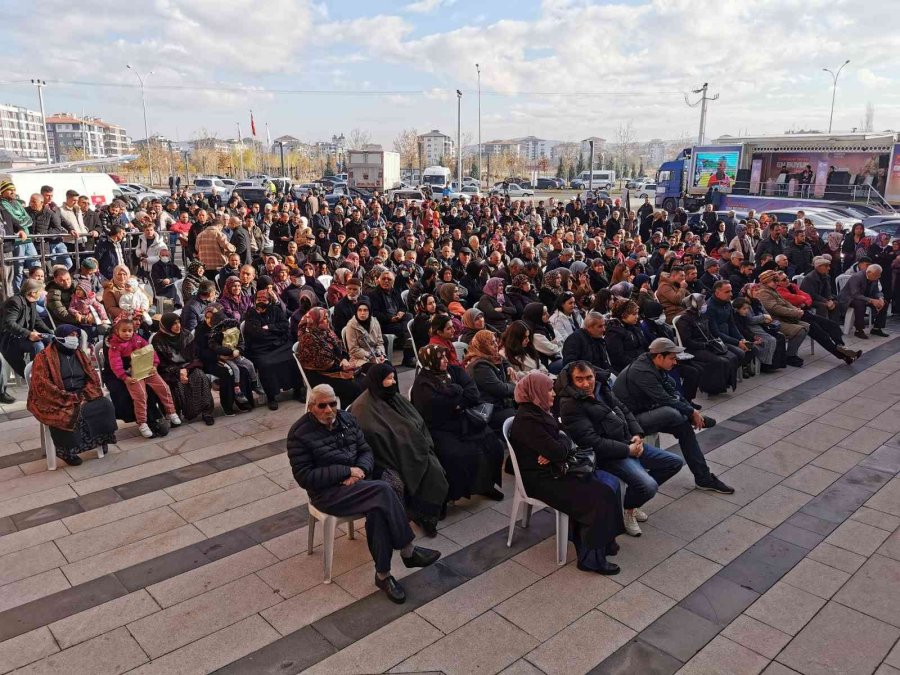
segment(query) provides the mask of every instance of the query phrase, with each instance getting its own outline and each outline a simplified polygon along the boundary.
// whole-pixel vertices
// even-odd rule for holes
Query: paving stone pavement
[[[336,535],[332,584],[323,584],[321,528],[317,528],[314,553],[307,556],[307,496],[295,484],[283,449],[287,430],[305,409],[289,399],[276,412],[260,409],[232,418],[217,418],[215,427],[187,424],[161,439],[143,439],[127,424],[107,457],[49,472],[41,454],[38,424],[24,409],[24,389],[10,389],[20,401],[0,408],[0,673],[376,673],[852,673],[900,673],[900,338],[862,343],[864,358],[848,368],[820,350],[803,367],[743,380],[734,393],[699,400],[720,425],[698,436],[712,469],[737,488],[735,496],[696,492],[686,469],[664,486],[646,508],[651,515],[641,538],[620,537],[622,574],[606,578],[577,571],[571,546],[566,566],[557,567],[552,514],[537,511],[528,530],[517,526],[513,546],[505,546],[511,501],[463,500],[452,506],[435,539],[421,541],[443,552],[440,563],[415,573],[395,564],[410,599],[398,607],[376,592],[364,531],[351,540],[344,525]],[[408,391],[413,373],[401,371],[400,391]]]

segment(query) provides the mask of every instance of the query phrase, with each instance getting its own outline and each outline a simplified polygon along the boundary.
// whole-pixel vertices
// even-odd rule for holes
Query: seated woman
[[[582,316],[576,305],[576,301],[573,293],[569,292],[564,292],[557,297],[554,311],[550,317],[550,323],[553,328],[557,341],[561,344],[565,342],[567,337],[583,326],[583,321]]]
[[[420,526],[430,538],[437,535],[436,524],[445,507],[449,486],[445,473],[435,452],[434,443],[425,422],[417,410],[399,391],[396,372],[391,364],[381,363],[372,366],[367,373],[367,390],[354,402],[352,412],[374,454],[376,470],[390,469],[397,473],[402,481],[407,511],[411,520]]]
[[[464,327],[458,339],[460,341],[469,344],[476,333],[486,329],[499,334],[494,327],[487,324],[484,313],[476,307],[469,309],[464,313],[462,322]]]
[[[562,368],[562,345],[556,338],[554,330],[550,322],[550,315],[544,305],[538,302],[528,304],[523,313],[523,321],[530,330],[533,345],[541,360],[551,374],[558,374]]]
[[[435,296],[430,294],[421,294],[418,299],[415,306],[415,313],[412,324],[411,331],[415,349],[417,350],[429,343],[430,335],[430,322],[432,317],[436,315],[438,310]]]
[[[635,276],[630,299],[637,304],[640,309],[645,302],[655,301],[654,293],[651,287],[651,281],[649,276],[645,274],[639,274]]]
[[[677,320],[677,329],[685,349],[694,356],[694,362],[703,367],[699,388],[711,395],[723,393],[730,387],[733,391],[737,384],[737,374],[740,367],[740,359],[725,347],[722,354],[714,352],[713,340],[706,316],[703,312],[706,302],[705,297],[701,294],[688,294],[682,303],[686,310]]]
[[[160,329],[150,341],[160,360],[158,372],[168,385],[180,416],[187,420],[192,420],[200,416],[207,425],[214,425],[214,404],[209,381],[203,371],[203,365],[197,355],[194,337],[191,333],[182,330],[180,316],[174,313],[167,313],[160,318]]]
[[[364,297],[358,301],[355,314],[350,320],[344,330],[345,341],[352,365],[364,374],[373,364],[382,363],[386,360],[385,344],[380,325],[377,318],[371,315],[371,311],[368,299]]]
[[[510,366],[520,377],[526,373],[536,371],[547,373],[547,369],[542,363],[532,341],[531,331],[525,322],[518,320],[511,323],[502,337],[501,355],[509,362]]]
[[[297,354],[310,385],[314,387],[318,384],[327,384],[332,387],[344,407],[348,406],[363,392],[362,380],[352,363],[340,340],[331,328],[326,309],[319,307],[313,307],[301,318],[299,324]]]
[[[746,339],[754,341],[759,337],[760,341],[756,346],[759,351],[759,357],[761,365],[761,372],[766,373],[787,367],[786,360],[786,342],[785,337],[778,329],[779,324],[765,311],[761,303],[754,298],[756,284],[748,284],[741,291],[741,295],[733,300],[735,323]]]
[[[128,267],[124,265],[117,265],[113,270],[111,281],[106,282],[103,286],[104,289],[102,298],[102,302],[110,319],[114,322],[117,317],[124,311],[120,304],[122,296],[130,296],[134,293],[129,283],[132,277],[131,273]]]
[[[28,394],[27,408],[38,421],[48,426],[58,457],[71,467],[82,464],[79,454],[101,446],[105,453],[108,444],[116,442],[117,421],[112,402],[103,395],[100,380],[87,355],[80,348],[80,330],[75,326],[63,323],[55,330],[55,340],[34,358]]]
[[[326,292],[326,302],[329,307],[335,306],[341,299],[347,295],[347,290],[346,283],[351,278],[352,274],[350,270],[344,267],[338,267],[334,272],[332,281]]]
[[[507,299],[515,311],[514,319],[521,319],[523,315],[524,310],[527,305],[538,301],[538,296],[533,290],[531,280],[527,275],[519,273],[515,276],[507,290]]]
[[[607,351],[614,373],[617,374],[638,357],[647,351],[649,344],[639,324],[639,305],[631,300],[619,306],[612,313],[612,317],[607,323],[605,338]]]
[[[193,260],[187,265],[185,278],[182,285],[182,297],[185,303],[198,292],[200,282],[205,278],[205,268],[199,260]]]
[[[12,296],[5,302],[0,310],[0,351],[7,362],[18,375],[24,376],[25,356],[35,357],[52,339],[53,331],[37,314],[37,303],[44,288],[43,284],[32,279],[26,279],[22,284],[19,294]]]
[[[483,288],[483,294],[475,306],[484,313],[486,323],[498,333],[502,333],[516,314],[515,309],[507,303],[504,294],[504,280],[499,277],[491,277],[485,284]]]
[[[476,384],[482,401],[493,404],[494,408],[489,425],[496,431],[500,430],[504,421],[515,414],[513,398],[516,378],[516,373],[500,353],[497,336],[488,330],[478,332],[469,344],[465,359],[466,372]]]
[[[302,383],[292,353],[293,342],[289,328],[289,321],[280,303],[274,301],[268,289],[257,290],[254,307],[245,314],[244,323],[245,355],[253,362],[270,410],[278,410],[278,403],[276,398],[280,391],[292,389],[296,399],[300,400],[302,395]]]
[[[570,529],[578,557],[577,569],[608,575],[617,574],[621,568],[605,559],[607,555],[615,555],[619,547],[614,540],[624,529],[618,478],[598,469],[586,476],[561,473],[558,468],[564,465],[574,444],[560,431],[558,419],[551,413],[554,396],[554,381],[543,373],[533,372],[527,374],[516,384],[515,399],[519,406],[509,432],[510,443],[514,449],[521,479],[527,494],[570,516]]]
[[[252,363],[240,354],[243,341],[236,321],[228,318],[218,303],[212,303],[205,308],[203,322],[199,323],[195,329],[195,340],[197,351],[205,372],[218,378],[220,400],[225,416],[233,416],[235,404],[240,412],[254,408],[253,391],[256,374]]]
[[[441,313],[432,317],[429,328],[430,335],[429,344],[435,344],[446,348],[450,365],[458,366],[462,365],[455,347],[453,343],[455,328],[452,319],[450,315]]]
[[[446,349],[437,345],[428,345],[419,350],[419,359],[424,367],[417,373],[412,389],[411,401],[423,418],[434,442],[435,451],[446,473],[449,485],[447,500],[453,501],[476,494],[487,496],[498,501],[505,496],[496,486],[502,484],[501,465],[505,449],[491,429],[474,421],[464,411],[481,403],[476,385],[462,368],[449,366]]]
[[[228,318],[238,322],[242,321],[248,310],[252,307],[254,296],[242,293],[242,285],[238,276],[231,276],[226,281],[218,302],[221,306],[222,310]]]

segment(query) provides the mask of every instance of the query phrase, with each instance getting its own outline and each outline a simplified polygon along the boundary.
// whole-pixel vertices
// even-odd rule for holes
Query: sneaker
[[[138,429],[141,435],[146,438],[152,438],[154,434],[147,423],[143,423],[138,426]]]
[[[884,338],[888,337],[888,334],[882,329],[878,328],[874,328],[870,330],[870,335],[880,337],[884,337]]]
[[[869,339],[869,337],[865,332],[864,330],[857,330],[854,332],[854,336],[861,339]]]
[[[182,421],[176,413],[173,413],[166,416],[172,426],[175,427],[182,425]]]
[[[633,513],[637,522],[645,522],[649,519],[649,515],[638,507],[633,508]]]
[[[710,473],[709,478],[702,483],[698,482],[696,484],[696,488],[698,489],[717,492],[723,494],[734,494],[735,489],[727,485],[717,478],[714,474]]]
[[[17,400],[12,396],[5,391],[0,394],[0,403],[5,404],[10,404],[15,402]]]
[[[625,530],[628,535],[635,537],[641,536],[642,530],[638,524],[634,509],[627,509],[623,511]]]

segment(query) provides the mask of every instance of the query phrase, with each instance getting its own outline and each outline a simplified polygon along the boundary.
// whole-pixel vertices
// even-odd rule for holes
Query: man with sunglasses
[[[415,534],[410,528],[404,507],[398,496],[386,482],[371,478],[374,467],[374,457],[357,422],[348,412],[338,410],[338,401],[331,386],[323,384],[315,387],[310,392],[307,412],[292,426],[287,439],[287,451],[295,479],[308,494],[311,503],[324,513],[340,517],[364,513],[366,520],[366,539],[375,564],[375,583],[394,603],[401,604],[406,600],[405,590],[390,573],[393,550],[400,550],[403,563],[408,568],[429,566],[439,559],[441,552],[413,545]]]

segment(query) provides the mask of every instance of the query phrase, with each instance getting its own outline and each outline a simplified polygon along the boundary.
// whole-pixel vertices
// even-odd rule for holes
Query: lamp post
[[[153,74],[153,71],[149,71],[142,77],[140,73],[129,64],[126,64],[126,68],[132,71],[136,76],[140,84],[145,134],[147,144],[148,154],[149,181],[152,188],[154,180],[152,160],[152,146],[149,132],[146,103],[144,84],[144,77],[148,77]]]
[[[594,150],[594,139],[585,139],[589,144],[589,192],[593,195],[593,182]]]
[[[837,81],[841,72],[846,65],[850,63],[849,58],[839,68],[836,73],[827,68],[823,68],[822,70],[829,73],[833,79],[833,93],[832,98],[828,132],[831,133],[832,129],[833,115],[835,102]]]
[[[461,191],[462,181],[462,158],[461,135],[461,102],[462,94],[461,90],[457,90],[458,103],[457,128],[457,186]]]
[[[480,67],[478,63],[476,63],[477,78],[478,84],[478,156],[479,186],[480,186],[483,174],[482,155],[481,126],[481,98],[480,75]]]
[[[280,158],[281,170],[282,176],[286,176],[285,168],[284,149],[284,141],[276,141],[279,145],[280,149]]]
[[[31,83],[37,87],[39,96],[39,102],[42,121],[46,155],[47,155],[46,161],[49,165],[52,161],[50,150],[49,138],[46,119],[42,89],[46,85],[46,81],[39,79],[32,79]]]

